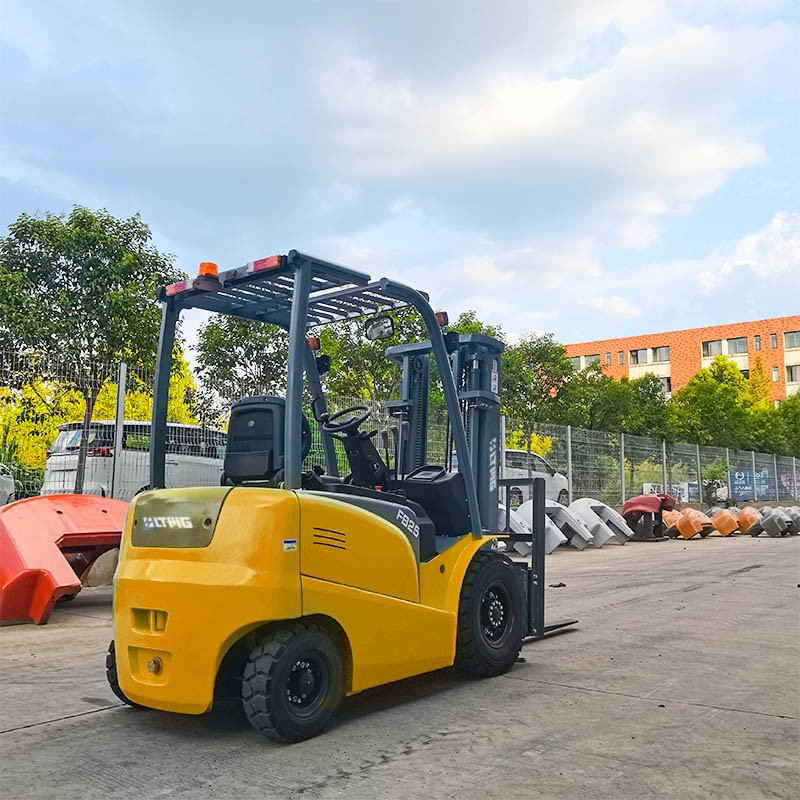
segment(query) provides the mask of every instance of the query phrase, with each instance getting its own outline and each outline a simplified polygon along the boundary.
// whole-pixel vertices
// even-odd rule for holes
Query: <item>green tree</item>
[[[503,411],[512,418],[554,422],[559,421],[564,388],[576,372],[573,362],[566,356],[565,348],[556,342],[551,334],[525,336],[519,343],[506,351],[503,366]]]
[[[213,318],[201,328],[196,349],[199,385],[198,402],[204,424],[219,424],[227,415],[231,404],[240,397],[251,394],[283,394],[285,390],[288,350],[288,335],[285,330],[275,325],[219,315]]]
[[[734,363],[723,356],[717,356],[709,367],[701,370],[680,390],[673,395],[668,405],[668,426],[673,439],[701,444],[714,444],[718,446],[739,447],[751,446],[753,437],[750,412],[752,407],[748,381]]]
[[[159,252],[152,243],[150,230],[138,215],[120,220],[104,210],[95,212],[76,206],[68,216],[50,214],[40,217],[23,214],[9,226],[8,236],[0,238],[0,339],[46,354],[57,353],[63,362],[71,365],[72,383],[85,400],[85,433],[98,395],[105,381],[113,378],[120,359],[134,366],[153,367],[161,314],[155,295],[158,286],[179,279],[170,257]],[[84,435],[80,445],[75,491],[82,492],[88,436]]]
[[[331,357],[331,370],[325,378],[326,389],[333,394],[350,395],[376,401],[385,401],[396,395],[399,389],[401,375],[398,367],[386,358],[385,351],[390,346],[422,341],[428,338],[424,323],[415,309],[404,309],[387,314],[394,319],[395,330],[392,338],[370,342],[363,334],[363,319],[339,322],[322,329],[321,333],[322,351]]]
[[[761,356],[757,356],[753,365],[749,372],[747,396],[747,402],[754,407],[760,407],[766,409],[771,407],[770,397],[771,393],[772,381]]]

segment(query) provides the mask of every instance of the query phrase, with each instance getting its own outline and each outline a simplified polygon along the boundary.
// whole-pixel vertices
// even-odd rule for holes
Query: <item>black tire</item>
[[[322,627],[313,623],[293,622],[271,631],[263,636],[251,652],[244,670],[242,685],[242,700],[245,713],[253,729],[268,737],[288,742],[297,742],[311,738],[322,732],[341,702],[345,688],[345,670],[340,648],[334,638]]]
[[[106,675],[109,686],[116,697],[129,706],[137,708],[142,707],[129,699],[120,688],[118,677],[115,650],[115,643],[113,639],[110,643],[106,657]]]
[[[509,501],[511,509],[514,510],[518,509],[523,502],[523,494],[521,490],[517,487],[513,487],[509,492]]]
[[[479,551],[466,572],[460,595],[455,665],[466,672],[485,677],[500,675],[508,671],[515,662],[521,649],[525,622],[525,597],[517,568],[508,557],[494,551]]]
[[[558,494],[557,501],[559,503],[562,505],[569,506],[569,494],[567,490],[560,490],[562,491]]]

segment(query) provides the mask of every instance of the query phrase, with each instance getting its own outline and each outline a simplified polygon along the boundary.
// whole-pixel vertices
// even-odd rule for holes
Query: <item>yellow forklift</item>
[[[446,332],[424,294],[401,284],[293,251],[222,272],[206,262],[197,277],[162,288],[163,313],[157,362],[150,451],[150,490],[136,497],[128,510],[114,584],[114,636],[106,661],[108,681],[116,696],[131,705],[189,714],[207,713],[217,699],[239,696],[251,726],[266,736],[294,742],[320,734],[345,695],[452,665],[479,676],[498,676],[513,667],[526,636],[543,636],[543,549],[539,547],[540,567],[516,564],[498,549],[498,497],[500,453],[499,393],[502,344],[489,337]],[[181,311],[192,308],[281,326],[289,332],[286,397],[249,396],[232,406],[221,486],[165,490],[166,412],[175,330]],[[307,332],[338,321],[366,317],[366,336],[375,341],[392,335],[393,321],[386,311],[415,308],[425,323],[429,341],[388,349],[387,354],[402,369],[401,397],[388,405],[396,421],[393,465],[381,456],[370,432],[362,429],[371,414],[364,405],[329,414],[319,378],[327,363],[315,350]],[[435,360],[448,415],[447,453],[455,452],[458,466],[427,463],[427,399],[431,357]],[[306,469],[312,429],[303,411],[304,379],[326,464]],[[348,475],[339,475],[337,441],[347,457]]]

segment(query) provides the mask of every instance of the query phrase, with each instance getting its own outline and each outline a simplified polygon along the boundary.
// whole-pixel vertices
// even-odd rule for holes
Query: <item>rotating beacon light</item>
[[[203,291],[213,291],[221,288],[221,284],[218,276],[218,265],[212,262],[201,262],[199,266],[198,274],[193,283],[193,288]]]

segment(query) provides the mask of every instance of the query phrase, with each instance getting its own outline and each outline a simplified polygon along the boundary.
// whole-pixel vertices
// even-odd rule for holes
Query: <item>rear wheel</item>
[[[510,559],[496,552],[481,551],[475,556],[466,573],[462,587],[459,608],[455,665],[472,674],[489,677],[507,672],[515,662],[521,649],[524,632],[524,595],[517,568]]]
[[[130,706],[139,708],[140,706],[129,699],[120,688],[116,661],[115,648],[115,641],[111,640],[106,658],[106,676],[110,687],[115,696],[123,702]]]
[[[344,667],[340,649],[333,637],[322,627],[312,623],[294,622],[265,634],[253,649],[245,666],[242,684],[242,698],[244,711],[253,728],[268,737],[290,742],[298,742],[318,735],[324,728],[341,702],[345,690]]]

